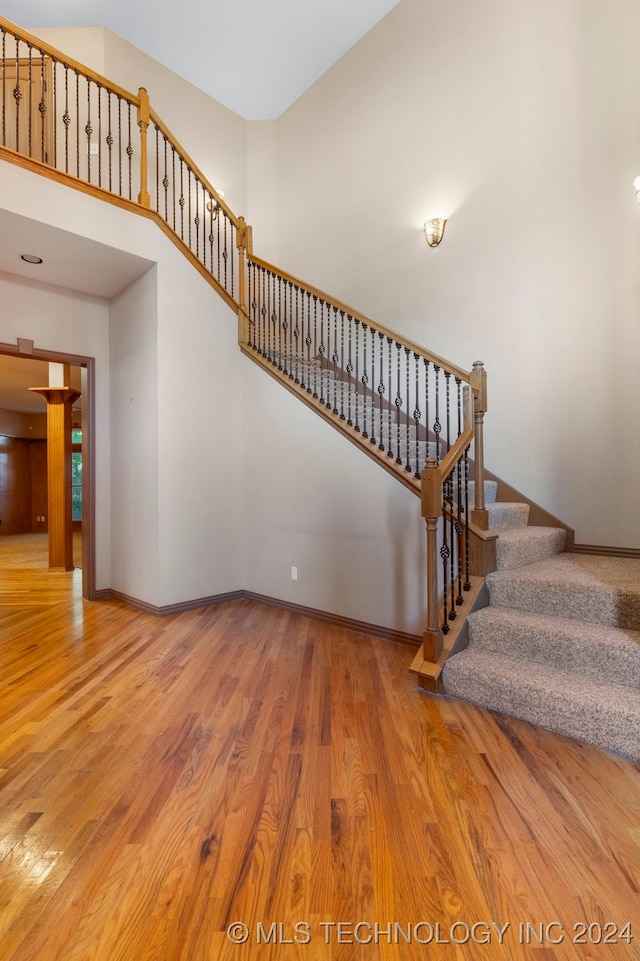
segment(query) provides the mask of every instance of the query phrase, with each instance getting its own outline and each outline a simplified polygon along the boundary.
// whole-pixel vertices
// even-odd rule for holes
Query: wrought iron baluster
[[[339,413],[337,403],[337,393],[338,389],[337,384],[337,377],[339,360],[340,360],[338,352],[338,331],[337,324],[338,308],[334,306],[333,308],[334,318],[334,324],[333,329],[334,333],[333,340],[333,352],[332,357],[334,380],[333,384],[334,388],[333,406],[332,411],[336,416]]]
[[[397,380],[397,391],[395,400],[396,412],[397,410],[396,421],[397,445],[395,463],[401,465],[403,460],[400,455],[401,447],[401,443],[400,439],[401,433],[401,425],[400,420],[401,410],[403,403],[403,399],[401,395],[401,349],[402,345],[396,341],[396,358]]]
[[[313,295],[314,310],[313,331],[313,393],[312,395],[314,399],[318,399],[317,386],[317,308],[318,296]]]
[[[446,425],[447,447],[447,452],[451,449],[451,435],[450,412],[450,371],[444,371],[445,379],[446,414]]]
[[[122,98],[118,93],[118,192],[122,197]]]
[[[58,104],[57,75],[58,73],[57,68],[58,62],[55,57],[52,60],[53,95],[53,124],[53,167],[57,168],[58,159],[57,148],[58,137],[57,132]]]
[[[176,231],[176,150],[174,145],[172,143],[172,228],[175,233]]]
[[[91,118],[91,83],[87,77],[87,122],[85,126],[85,132],[87,139],[87,176],[88,182],[91,182],[91,137],[92,133]]]
[[[464,546],[463,539],[464,531],[462,495],[462,460],[458,460],[455,470],[456,474],[456,488],[455,507],[456,511],[455,524],[456,535],[457,577],[456,605],[461,606],[463,602],[462,592],[463,588],[462,578]]]
[[[128,159],[128,198],[132,200],[132,162],[133,150],[131,134],[132,119],[131,118],[131,102],[127,101],[127,112],[128,134],[128,141],[126,151]]]
[[[28,127],[28,156],[32,158],[32,134],[33,116],[32,93],[32,45],[28,43]]]
[[[69,68],[65,63],[64,67],[65,87],[65,111],[63,115],[63,122],[65,130],[65,172],[69,173],[69,127],[71,122],[71,118],[69,112],[69,85],[68,78]]]
[[[462,417],[462,386],[460,377],[455,378],[457,394],[457,437],[460,437],[463,428]]]
[[[368,324],[362,323],[363,341],[363,371],[361,381],[363,388],[362,403],[363,401],[363,428],[362,435],[364,439],[368,439],[367,422],[367,386],[368,382],[367,365],[367,342]]]
[[[410,420],[409,416],[410,406],[410,349],[405,346],[405,362],[406,412],[405,416],[406,420],[406,459],[405,470],[412,473],[410,442]],[[416,429],[416,443],[417,441],[417,427]]]
[[[307,304],[307,334],[305,339],[305,343],[307,347],[307,391],[310,395],[312,392],[311,379],[311,346],[313,342],[311,334],[311,295],[305,291],[304,293]]]
[[[464,516],[465,542],[464,546],[465,554],[465,579],[463,587],[464,591],[469,591],[471,587],[470,580],[470,549],[469,526],[469,449],[468,446],[464,453]]]
[[[188,243],[189,249],[192,249],[192,210],[191,187],[191,182],[192,172],[190,166],[187,164],[187,188],[188,192],[187,203],[188,227]]]
[[[383,401],[385,392],[384,375],[384,334],[380,331],[378,335],[379,341],[379,381],[377,389],[379,397],[379,411],[380,427],[379,425],[380,434],[378,450],[385,451],[384,436],[384,423],[383,418],[384,406]]]
[[[75,129],[76,151],[76,176],[80,178],[80,121],[79,92],[79,72],[75,70],[76,106],[76,120]]]
[[[298,285],[294,285],[295,293],[295,325],[294,329],[295,355],[295,363],[294,384],[300,384],[300,340],[301,334],[299,316],[299,293],[300,293]]]
[[[448,577],[448,563],[450,555],[450,550],[448,542],[448,525],[445,518],[442,527],[443,536],[440,551],[440,555],[443,566],[443,620],[442,631],[445,635],[449,632],[448,599],[449,592]],[[443,485],[443,502],[444,500],[444,489],[447,485]]]
[[[319,400],[324,405],[324,387],[326,380],[326,370],[324,364],[326,350],[324,340],[324,310],[325,302],[320,298],[320,341],[318,349],[319,358],[319,372],[320,388]]]
[[[360,433],[361,429],[359,423],[360,419],[360,409],[359,386],[360,382],[359,377],[359,345],[360,321],[354,318],[355,328],[355,378],[354,382],[355,394],[355,431]]]
[[[200,259],[199,247],[200,241],[200,234],[199,230],[200,222],[200,207],[199,186],[200,182],[198,177],[194,175],[195,189],[194,204],[195,212],[194,216],[195,240],[195,254],[197,259]]]
[[[6,29],[1,26],[2,42],[2,140],[3,146],[6,146]]]
[[[20,126],[19,122],[20,118],[20,109],[22,98],[22,91],[20,85],[20,67],[19,44],[18,38],[16,36],[16,53],[15,57],[16,65],[16,83],[13,91],[13,95],[16,105],[16,151],[20,153]]]
[[[376,337],[377,331],[372,327],[370,327],[371,337],[371,375],[370,408],[371,419],[370,436],[370,442],[373,446],[377,443],[376,436],[375,418],[376,414],[375,391],[377,385],[376,380],[375,366],[376,360]]]
[[[419,406],[419,365],[420,355],[414,351],[415,375],[415,405],[413,413],[416,434],[415,445],[415,457],[416,461],[414,475],[416,479],[421,479],[421,469],[419,451],[419,429],[421,413]],[[428,457],[428,437],[425,449]]]
[[[214,270],[214,248],[215,242],[214,225],[219,214],[219,211],[215,199],[211,198],[210,203],[210,230],[209,234],[210,254],[210,271],[213,276]]]
[[[216,275],[219,282],[221,273],[221,245],[220,238],[221,234],[220,217],[220,213],[219,211],[216,220],[216,240],[217,262],[217,273]]]
[[[450,543],[451,547],[450,558],[450,613],[449,618],[452,622],[456,617],[455,600],[456,564],[456,552],[457,542],[455,524],[455,516],[453,500],[453,471],[447,480],[448,512],[448,520],[450,532]]]
[[[108,151],[108,167],[109,189],[111,191],[113,190],[112,179],[112,150],[114,139],[113,141],[112,128],[112,106],[111,102],[112,94],[111,90],[108,90],[107,97],[107,111],[108,117],[107,121],[108,127],[107,139],[106,139]]]
[[[292,338],[290,333],[293,314],[293,305],[292,301],[293,295],[293,286],[290,282],[285,280],[285,313],[283,323],[284,345],[285,360],[284,373],[291,379],[293,379],[292,369],[293,367],[293,347]],[[287,292],[289,304],[287,308]]]
[[[440,367],[434,364],[433,366],[435,381],[435,417],[433,429],[436,439],[437,450],[436,451],[436,458],[438,464],[440,461],[440,436],[442,429],[439,413],[440,403],[440,380],[439,376],[440,372]]]
[[[340,309],[341,323],[341,335],[340,358],[340,367],[341,371],[340,384],[340,395],[341,399],[340,408],[340,419],[345,422],[344,393],[345,385],[344,374],[345,370],[344,357],[345,342],[344,335],[345,311]]]
[[[262,290],[260,314],[261,314],[262,334],[262,356],[268,358],[268,341],[267,339],[269,330],[267,322],[267,293],[268,289],[267,276],[267,272],[264,268],[260,268],[260,272],[262,280]]]
[[[41,162],[46,162],[47,158],[46,154],[45,139],[45,119],[47,108],[46,98],[45,59],[44,51],[40,50],[40,87],[41,93],[38,107],[40,115],[41,151]]]
[[[224,247],[222,255],[223,259],[224,269],[224,285],[225,291],[227,288],[227,269],[228,247],[227,229],[228,223],[228,218],[225,212],[224,221]]]
[[[162,183],[164,191],[164,218],[165,222],[168,222],[168,185],[169,187],[168,174],[167,155],[168,139],[165,133],[163,137],[163,151],[164,173]],[[197,209],[197,193],[196,195],[196,211]]]
[[[353,426],[352,413],[352,397],[353,393],[352,382],[353,367],[352,358],[352,319],[351,315],[347,315],[348,325],[348,361],[346,371],[347,369],[348,381],[348,414],[347,423],[349,426]]]
[[[181,156],[180,159],[180,196],[179,200],[180,212],[180,236],[184,241],[184,210],[186,202],[184,192],[184,162]]]
[[[267,282],[266,285],[267,296],[266,305],[266,313],[265,320],[267,328],[267,359],[272,361],[273,355],[271,343],[272,321],[271,312],[272,314],[271,291],[271,272],[267,270],[266,275]]]
[[[234,294],[234,266],[236,253],[235,230],[235,224],[230,220],[230,247],[231,251],[230,260],[230,292],[233,298]]]
[[[101,85],[97,85],[98,97],[98,183],[101,188],[102,186],[102,89],[103,89]]]
[[[429,451],[430,437],[431,430],[430,425],[429,400],[430,363],[430,362],[423,358],[425,377],[425,418],[427,446],[427,451]],[[439,460],[439,453],[437,443],[436,444],[435,455],[437,463]]]
[[[388,365],[388,389],[389,393],[388,416],[388,442],[387,457],[393,457],[392,442],[392,405],[391,401],[392,397],[392,355],[391,351],[393,340],[391,337],[387,337]]]
[[[281,286],[282,282],[282,278],[278,276],[278,294],[276,299],[276,278],[274,274],[273,284],[274,290],[274,312],[273,316],[274,326],[274,340],[275,336],[276,324],[278,333],[278,344],[277,367],[279,371],[283,371],[282,344],[282,291]],[[278,308],[276,313],[275,306],[276,303]]]

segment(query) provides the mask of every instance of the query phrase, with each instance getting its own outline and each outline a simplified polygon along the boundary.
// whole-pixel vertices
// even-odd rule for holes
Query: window
[[[82,441],[82,430],[76,429],[72,429],[72,462],[71,466],[72,484],[72,522],[82,522],[82,451],[81,447]]]

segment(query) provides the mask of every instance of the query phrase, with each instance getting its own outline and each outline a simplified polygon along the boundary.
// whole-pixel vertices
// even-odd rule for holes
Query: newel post
[[[473,365],[470,380],[474,401],[474,470],[475,492],[475,504],[470,516],[471,522],[482,530],[489,530],[489,519],[484,498],[484,439],[483,435],[484,421],[484,416],[487,410],[487,376],[482,362],[476,361]]]
[[[435,458],[429,457],[426,461],[421,483],[422,514],[425,519],[427,536],[427,627],[423,634],[423,660],[436,663],[443,650],[443,636],[439,620],[438,567],[437,534],[438,521],[442,515],[443,484],[440,471]]]
[[[139,98],[138,117],[138,126],[140,130],[140,190],[138,196],[138,201],[140,205],[150,208],[150,195],[148,191],[148,179],[147,138],[147,130],[150,120],[150,109],[149,98],[146,88],[140,87],[138,94]]]
[[[236,243],[238,251],[239,293],[238,318],[238,338],[240,343],[249,344],[249,320],[247,306],[247,253],[252,254],[251,245],[252,241],[251,234],[251,227],[246,224],[244,217],[239,217],[236,235]]]

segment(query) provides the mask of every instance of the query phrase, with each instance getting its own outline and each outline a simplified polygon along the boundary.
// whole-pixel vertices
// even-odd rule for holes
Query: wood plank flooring
[[[419,691],[408,670],[414,651],[408,647],[335,628],[244,600],[158,620],[115,602],[89,603],[81,599],[79,575],[0,570],[0,961],[288,961],[525,958],[640,959],[640,769],[631,763],[549,733]]]

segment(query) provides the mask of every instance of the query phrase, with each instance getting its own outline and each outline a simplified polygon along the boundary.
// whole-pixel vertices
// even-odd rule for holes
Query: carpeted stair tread
[[[529,505],[521,503],[507,502],[493,502],[486,505],[489,517],[489,529],[498,533],[511,529],[525,527],[528,525],[529,515]]]
[[[575,554],[561,554],[517,569],[493,572],[487,579],[491,605],[545,614],[640,631],[640,560]]]
[[[598,683],[589,678],[559,671],[555,668],[514,659],[488,651],[470,647],[449,660],[444,669],[445,688],[448,694],[593,745],[599,748],[619,752],[640,762],[640,692],[620,685]]]
[[[573,671],[594,680],[618,684],[640,690],[640,632],[602,625],[596,625],[564,618],[515,610],[511,608],[488,607],[470,614],[468,620],[470,644],[472,648],[546,665],[561,671]]]
[[[504,571],[530,564],[558,554],[564,550],[566,539],[566,533],[564,529],[558,528],[536,527],[524,527],[504,531],[499,535],[496,546],[497,571]]]

